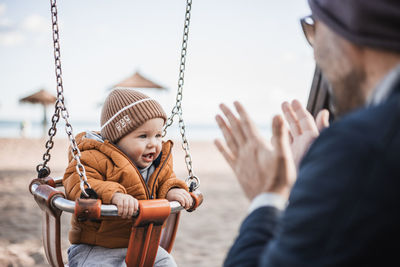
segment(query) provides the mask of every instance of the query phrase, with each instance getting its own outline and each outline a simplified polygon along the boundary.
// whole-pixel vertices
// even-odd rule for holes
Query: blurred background
[[[202,128],[216,128],[214,117],[221,102],[230,103],[235,100],[242,101],[259,126],[268,127],[272,116],[280,111],[281,101],[296,98],[305,103],[308,95],[314,67],[312,51],[304,39],[298,19],[310,13],[306,1],[285,0],[281,1],[254,0],[250,2],[242,0],[203,0],[193,2],[189,39],[183,103],[184,115],[193,138],[214,138],[195,133]],[[145,92],[161,101],[167,112],[174,104],[177,85],[185,6],[185,0],[130,1],[118,0],[74,1],[58,1],[59,13],[61,56],[66,103],[76,132],[85,128],[98,129],[101,105],[111,87],[137,72],[168,89],[160,91],[149,90]],[[26,125],[26,136],[39,137],[41,133],[42,106],[38,105],[20,104],[19,99],[43,89],[56,95],[51,28],[51,20],[48,1],[0,0],[0,87],[2,94],[0,101],[0,137],[17,137],[23,121]],[[48,118],[55,109],[51,106],[47,108]]]
[[[302,33],[299,20],[310,13],[307,1],[289,0],[274,1],[266,0],[194,0],[192,6],[183,98],[183,111],[195,172],[202,180],[201,189],[205,196],[205,203],[198,211],[191,214],[184,213],[173,254],[179,266],[221,266],[225,255],[237,233],[248,204],[228,166],[210,141],[221,136],[214,119],[222,102],[230,105],[235,99],[242,102],[265,136],[269,136],[272,116],[280,112],[280,104],[286,100],[298,99],[306,105],[314,69],[313,54]],[[177,87],[186,0],[162,0],[146,1],[110,0],[61,1],[57,3],[65,100],[75,134],[85,130],[99,130],[101,105],[111,88],[138,73],[143,77],[161,86],[164,89],[142,89],[143,93],[159,100],[168,114],[174,105]],[[0,266],[47,266],[41,243],[40,212],[27,189],[30,180],[35,177],[35,166],[40,163],[44,151],[43,126],[43,106],[20,101],[24,98],[42,90],[51,95],[56,95],[53,47],[49,1],[0,0],[0,212]],[[62,176],[66,163],[68,145],[63,123],[60,119],[55,146],[50,163],[53,176]],[[185,178],[187,173],[179,143],[179,133],[176,122],[170,129],[168,137],[176,141],[174,162],[177,175]],[[67,237],[69,218],[67,214],[63,224],[63,253],[69,244]],[[52,104],[46,107],[47,130],[54,108]]]

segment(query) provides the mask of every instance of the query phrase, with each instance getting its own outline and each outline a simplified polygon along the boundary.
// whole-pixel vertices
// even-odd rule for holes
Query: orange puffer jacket
[[[106,140],[104,142],[85,137],[85,133],[80,133],[76,138],[77,143],[81,153],[81,163],[85,166],[88,182],[101,199],[103,204],[110,204],[113,194],[117,192],[129,194],[140,200],[149,199],[153,191],[153,198],[165,198],[168,191],[172,188],[178,187],[188,190],[184,181],[177,179],[173,171],[173,162],[171,152],[173,143],[170,141],[163,143],[160,157],[155,162],[156,169],[149,178],[146,184],[139,171],[129,158],[113,144]],[[118,248],[127,247],[128,245],[132,223],[132,219],[123,219],[119,217],[103,217],[98,221],[94,221],[78,222],[74,215],[71,220],[72,226],[69,233],[69,241],[73,244],[78,244],[82,243],[101,246],[109,248]],[[66,170],[63,178],[63,182],[67,198],[74,201],[81,195],[79,176],[76,171],[76,163],[70,155],[69,159],[70,163]]]

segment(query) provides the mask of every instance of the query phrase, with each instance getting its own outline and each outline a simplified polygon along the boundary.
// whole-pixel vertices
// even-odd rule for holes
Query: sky
[[[282,0],[278,1],[262,0],[193,0],[189,38],[183,98],[183,109],[185,121],[190,124],[215,124],[214,116],[219,112],[218,105],[223,102],[230,105],[235,100],[241,101],[257,124],[269,125],[273,116],[280,112],[280,104],[285,100],[297,99],[306,104],[314,70],[313,54],[304,37],[299,22],[300,18],[310,13],[306,0]],[[160,95],[149,90],[149,95],[159,100],[168,114],[175,103],[186,0],[169,0],[138,1],[126,0],[70,0],[58,2],[61,54],[65,98],[71,122],[98,122],[100,117],[100,105],[112,86],[138,71],[146,77],[169,89]],[[19,103],[19,99],[43,88],[56,95],[51,26],[50,5],[48,0],[0,0],[0,120],[39,121],[42,117],[41,106]],[[48,111],[49,117],[54,110],[52,106]]]

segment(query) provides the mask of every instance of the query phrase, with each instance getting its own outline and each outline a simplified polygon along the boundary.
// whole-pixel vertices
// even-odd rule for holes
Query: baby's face
[[[139,127],[119,140],[116,145],[140,168],[144,168],[149,166],[159,155],[161,151],[162,143],[162,132],[164,120],[160,118],[156,118],[149,120]]]

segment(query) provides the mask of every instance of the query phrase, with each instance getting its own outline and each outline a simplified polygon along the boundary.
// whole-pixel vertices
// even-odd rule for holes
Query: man
[[[308,0],[313,15],[301,21],[308,41],[314,48],[315,60],[332,87],[333,104],[337,120],[314,141],[302,160],[298,170],[295,166],[293,142],[310,142],[318,134],[315,124],[307,113],[296,103],[285,103],[283,108],[290,125],[290,132],[286,129],[282,116],[275,116],[272,124],[273,136],[270,144],[262,140],[243,107],[236,101],[235,106],[239,116],[235,116],[224,104],[220,106],[226,118],[217,115],[217,121],[223,132],[226,144],[216,140],[217,146],[234,171],[245,193],[252,202],[249,214],[242,224],[239,235],[226,258],[224,266],[400,266],[398,255],[400,235],[400,49],[400,1],[392,0],[369,1],[363,0]],[[307,145],[298,150],[306,151]]]

